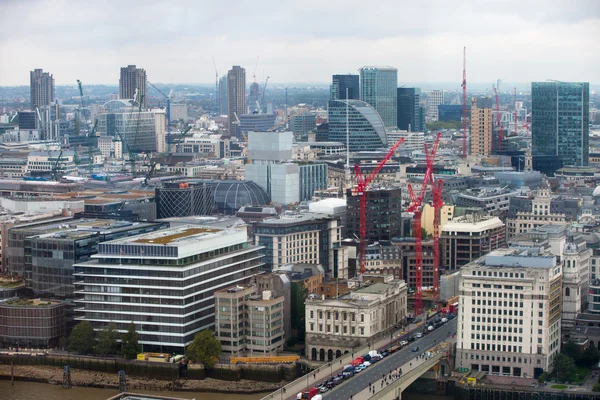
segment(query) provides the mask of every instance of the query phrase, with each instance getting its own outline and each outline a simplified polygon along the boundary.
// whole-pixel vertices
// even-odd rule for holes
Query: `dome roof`
[[[201,182],[211,186],[212,185],[215,203],[219,213],[230,215],[235,215],[238,210],[244,206],[258,206],[269,205],[271,201],[269,196],[263,188],[254,182],[250,181],[226,180],[228,181],[210,180],[202,180],[196,182]]]
[[[593,197],[597,197],[600,196],[600,186],[598,186],[594,189],[593,193]]]

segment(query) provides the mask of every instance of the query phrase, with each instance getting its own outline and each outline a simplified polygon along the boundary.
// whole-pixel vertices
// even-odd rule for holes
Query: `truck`
[[[321,400],[322,398],[323,397],[318,394],[318,389],[316,388],[310,388],[309,390],[304,392],[298,393],[297,398],[297,400],[318,400],[317,396],[320,396]]]

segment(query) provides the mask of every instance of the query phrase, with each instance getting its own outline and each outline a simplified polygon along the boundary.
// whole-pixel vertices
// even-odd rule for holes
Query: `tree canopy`
[[[209,330],[204,330],[196,334],[192,343],[188,347],[186,351],[186,357],[195,362],[202,362],[206,368],[210,369],[216,364],[222,351],[220,342],[213,336],[213,332]]]
[[[121,352],[126,359],[135,359],[140,351],[141,353],[141,346],[139,343],[139,336],[135,328],[135,323],[131,322],[126,333],[122,336],[121,347]]]
[[[68,346],[68,350],[79,354],[92,354],[94,350],[95,343],[95,333],[91,325],[88,321],[82,321],[74,327],[71,333]]]
[[[116,324],[111,322],[105,331],[104,329],[98,333],[98,341],[96,345],[96,353],[103,356],[110,355],[114,355],[118,353],[119,349],[118,336],[117,328]]]
[[[576,368],[575,364],[574,359],[564,354],[560,353],[555,356],[554,362],[554,374],[559,382],[569,382],[573,380],[575,376],[576,372]]]

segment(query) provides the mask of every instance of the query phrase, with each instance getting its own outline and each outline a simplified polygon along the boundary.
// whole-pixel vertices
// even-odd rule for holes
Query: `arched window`
[[[570,288],[567,287],[565,290],[565,296],[569,297],[570,295]]]

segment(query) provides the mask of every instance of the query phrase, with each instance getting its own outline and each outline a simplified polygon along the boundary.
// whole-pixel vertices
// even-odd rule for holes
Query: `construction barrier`
[[[255,357],[230,357],[230,363],[233,364],[243,363],[252,364],[269,364],[292,363],[298,361],[300,358],[300,356],[294,355],[292,356],[277,356]]]

